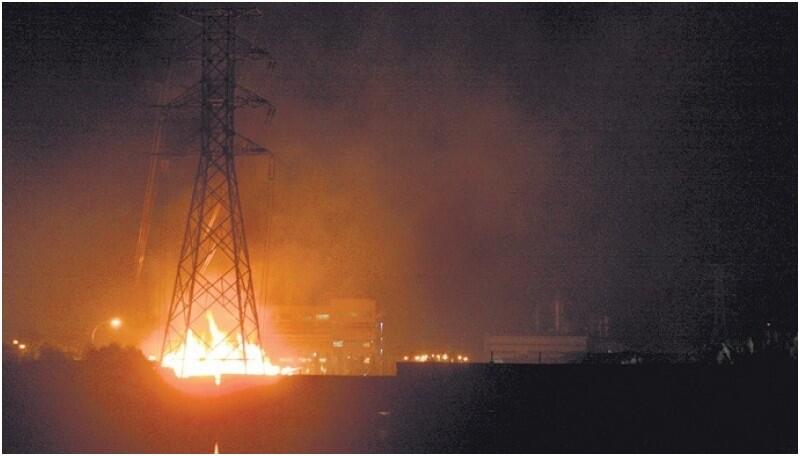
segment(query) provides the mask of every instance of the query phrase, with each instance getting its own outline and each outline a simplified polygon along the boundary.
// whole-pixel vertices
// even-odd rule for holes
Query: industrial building
[[[577,362],[583,359],[589,351],[589,336],[572,333],[564,314],[564,306],[559,293],[553,303],[552,319],[552,327],[545,330],[541,327],[539,307],[536,307],[535,318],[536,330],[534,334],[526,335],[486,335],[484,342],[487,359],[494,363],[545,364],[559,364]],[[607,318],[604,322],[607,328],[608,323]]]
[[[485,349],[490,360],[497,363],[525,363],[560,364],[580,361],[588,351],[588,337],[584,336],[554,335],[530,335],[528,336],[487,336],[485,340]]]
[[[301,373],[307,374],[348,375],[376,375],[382,373],[382,326],[374,299],[333,299],[323,305],[306,305],[274,306],[269,308],[264,333],[265,349],[272,360],[280,365],[298,367]]]

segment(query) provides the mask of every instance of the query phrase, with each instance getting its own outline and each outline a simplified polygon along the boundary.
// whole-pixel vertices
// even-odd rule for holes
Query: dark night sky
[[[726,263],[734,329],[748,330],[769,318],[797,327],[797,6],[731,4],[357,5],[264,4],[263,16],[242,22],[240,33],[272,51],[279,65],[271,74],[258,62],[242,66],[239,82],[271,98],[279,112],[268,125],[260,113],[239,113],[241,131],[274,149],[278,158],[276,204],[269,301],[274,304],[313,304],[341,296],[373,296],[385,312],[391,348],[463,347],[479,351],[484,334],[531,332],[535,305],[548,309],[558,294],[574,332],[601,314],[611,316],[613,333],[636,346],[666,347],[703,340],[709,318],[709,263]],[[194,164],[192,159],[173,159],[160,175],[144,291],[133,284],[133,258],[155,115],[152,108],[165,75],[171,36],[193,32],[192,25],[160,5],[3,5],[3,332],[79,344],[97,321],[117,312],[131,322],[127,341],[136,342],[158,327],[174,273]],[[266,160],[244,157],[238,161],[251,254],[259,272],[263,258]],[[198,76],[195,67],[175,66],[170,93],[177,94]],[[191,112],[169,120],[170,141],[193,120]]]

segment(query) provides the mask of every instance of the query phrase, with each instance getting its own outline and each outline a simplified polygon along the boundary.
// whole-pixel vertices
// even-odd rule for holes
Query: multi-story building
[[[333,299],[324,305],[276,306],[267,309],[267,321],[263,333],[265,350],[273,362],[285,366],[298,367],[303,374],[365,375],[381,373],[382,324],[379,320],[375,301],[370,299],[352,299]]]

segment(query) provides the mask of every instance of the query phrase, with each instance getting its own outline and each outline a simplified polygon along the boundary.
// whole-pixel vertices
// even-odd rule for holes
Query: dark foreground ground
[[[797,364],[793,360],[721,367],[697,365],[591,366],[449,365],[400,365],[398,377],[285,377],[228,393],[204,382],[192,386],[208,389],[201,395],[176,391],[131,351],[80,362],[62,360],[3,363],[3,452],[211,452],[217,441],[221,452],[797,452]],[[230,389],[238,382],[223,380]]]

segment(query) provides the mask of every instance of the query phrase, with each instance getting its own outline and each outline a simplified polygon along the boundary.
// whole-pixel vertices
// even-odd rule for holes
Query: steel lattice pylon
[[[236,18],[254,11],[234,8],[192,10],[188,14],[202,22],[202,32],[192,41],[201,58],[202,77],[201,82],[166,107],[200,106],[202,127],[200,154],[180,256],[161,349],[161,358],[187,345],[190,332],[196,335],[206,333],[208,326],[206,315],[210,311],[225,330],[227,340],[239,340],[240,356],[235,359],[247,361],[244,341],[261,347],[259,322],[236,174],[234,155],[255,144],[235,133],[234,113],[237,106],[252,105],[266,100],[235,85],[235,66],[237,58],[256,49],[235,34]],[[209,352],[214,349],[210,341],[202,340]],[[230,353],[222,355],[227,361],[235,358]]]

